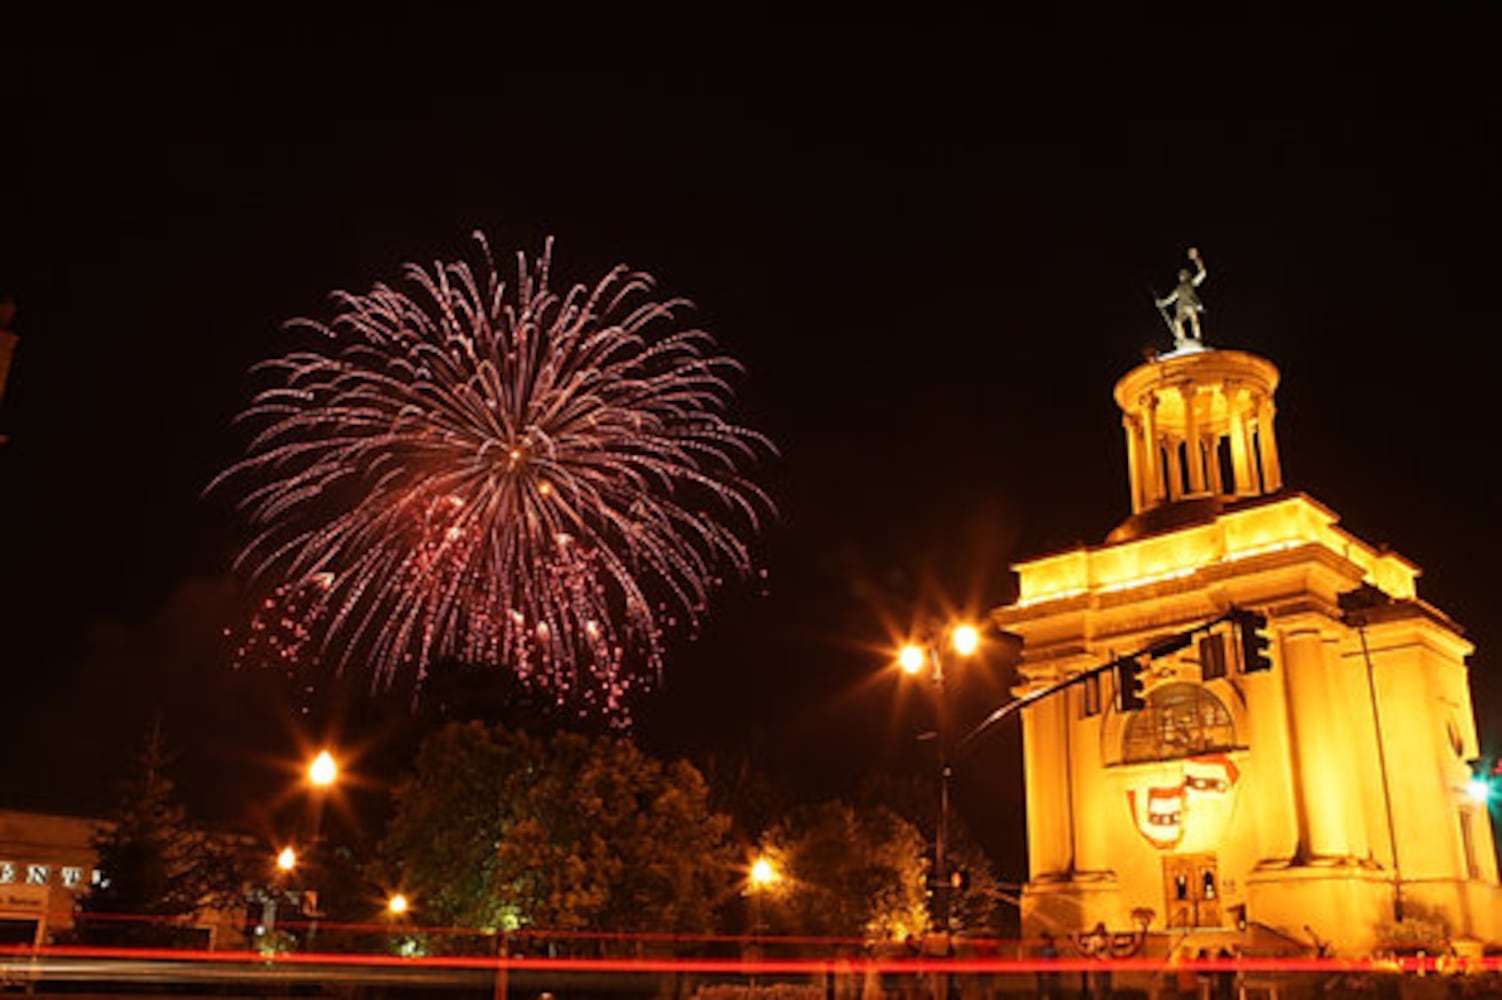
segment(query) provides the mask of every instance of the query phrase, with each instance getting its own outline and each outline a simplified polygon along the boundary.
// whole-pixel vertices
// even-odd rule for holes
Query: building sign
[[[43,886],[56,883],[70,890],[76,890],[84,886],[85,867],[72,865],[56,866],[39,863],[22,863],[0,859],[0,888],[14,885]],[[91,871],[90,883],[98,883],[98,869]]]

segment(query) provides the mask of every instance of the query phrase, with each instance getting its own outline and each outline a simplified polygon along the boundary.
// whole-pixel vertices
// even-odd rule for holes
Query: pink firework
[[[661,673],[664,628],[676,624],[696,628],[722,565],[744,575],[752,566],[745,539],[772,504],[741,471],[772,449],[766,438],[725,419],[735,361],[717,352],[709,334],[677,325],[687,301],[656,299],[651,276],[618,266],[591,288],[577,284],[561,295],[550,288],[551,240],[532,265],[519,253],[515,286],[500,280],[483,237],[476,234],[485,262],[479,273],[463,262],[406,267],[410,293],[377,284],[367,295],[337,293],[338,315],[328,324],[298,321],[327,338],[327,348],[293,353],[258,366],[274,379],[242,416],[260,425],[246,457],[215,480],[247,483],[242,505],[259,532],[240,559],[277,583],[316,597],[304,616],[318,627],[320,649],[340,665],[369,661],[378,684],[446,658],[503,665],[564,701],[624,719],[627,693]]]

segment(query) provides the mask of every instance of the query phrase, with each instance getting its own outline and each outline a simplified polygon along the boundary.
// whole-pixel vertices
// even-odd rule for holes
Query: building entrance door
[[[1170,855],[1163,858],[1167,921],[1167,927],[1174,928],[1221,927],[1220,889],[1216,856],[1208,853],[1202,854]]]

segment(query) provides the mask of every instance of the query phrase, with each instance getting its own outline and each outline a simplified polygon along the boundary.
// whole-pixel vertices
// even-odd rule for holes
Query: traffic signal
[[[1247,673],[1270,670],[1272,665],[1270,656],[1271,638],[1268,628],[1268,619],[1266,615],[1259,612],[1248,610],[1238,610],[1234,616],[1239,630],[1242,656],[1242,672]]]
[[[1146,705],[1144,694],[1143,665],[1135,658],[1128,657],[1118,660],[1116,664],[1116,684],[1118,695],[1118,707],[1121,712],[1142,710]]]
[[[945,876],[930,874],[927,881],[928,888],[935,892],[963,892],[969,889],[970,883],[969,871],[962,869],[954,869]]]

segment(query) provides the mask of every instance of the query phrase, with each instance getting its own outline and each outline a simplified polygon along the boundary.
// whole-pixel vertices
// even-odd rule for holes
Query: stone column
[[[1165,436],[1165,447],[1166,457],[1164,469],[1164,473],[1167,479],[1167,496],[1170,501],[1177,501],[1183,496],[1183,478],[1180,443],[1177,439],[1170,436]]]
[[[1366,659],[1361,651],[1360,638],[1348,631],[1344,638],[1343,652],[1337,658],[1336,676],[1345,686],[1343,696],[1351,710],[1347,715],[1351,744],[1353,785],[1360,793],[1369,852],[1379,865],[1388,869],[1394,869],[1393,840],[1387,820],[1386,784],[1381,765],[1383,759],[1391,767],[1393,760],[1385,746],[1379,753],[1377,726],[1379,713],[1374,702],[1373,684],[1369,684]],[[1432,732],[1440,732],[1445,723],[1434,718]],[[1403,761],[1399,767],[1408,773],[1412,761]],[[1406,724],[1421,725],[1410,716],[1404,720]],[[1397,851],[1398,859],[1402,858],[1401,843]]]
[[[1286,670],[1274,670],[1242,676],[1251,751],[1242,797],[1255,804],[1253,811],[1257,840],[1257,858],[1259,867],[1279,869],[1287,865],[1298,853],[1301,829],[1306,825],[1300,816],[1286,688]]]
[[[1240,432],[1243,438],[1243,452],[1246,457],[1247,477],[1247,485],[1246,492],[1250,495],[1257,495],[1264,492],[1253,434],[1252,415],[1252,406],[1250,394],[1246,394],[1247,405],[1239,411],[1239,422]]]
[[[1143,425],[1143,438],[1145,463],[1144,496],[1144,507],[1151,507],[1163,498],[1159,469],[1160,465],[1160,452],[1157,439],[1156,416],[1157,399],[1155,394],[1149,393],[1142,403]]]
[[[1225,492],[1222,480],[1219,450],[1219,435],[1212,433],[1201,438],[1209,474],[1209,490],[1214,494],[1219,495]]]
[[[1033,880],[1066,878],[1073,868],[1073,830],[1068,751],[1068,723],[1064,712],[1065,698],[1055,697],[1041,700],[1022,711],[1029,862],[1029,877]]]
[[[1257,492],[1248,446],[1245,415],[1241,406],[1241,390],[1234,383],[1228,382],[1225,388],[1228,403],[1229,419],[1229,434],[1231,446],[1234,482],[1234,493],[1239,496],[1254,496]]]
[[[1185,409],[1185,457],[1188,464],[1188,490],[1191,495],[1199,495],[1204,493],[1206,489],[1202,442],[1199,430],[1197,410],[1197,387],[1191,382],[1180,384],[1179,389]]]
[[[1115,822],[1117,816],[1102,808],[1102,804],[1112,802],[1106,787],[1106,767],[1102,758],[1101,731],[1106,715],[1102,713],[1086,718],[1083,714],[1083,688],[1077,686],[1058,699],[1068,713],[1074,737],[1071,741],[1072,800],[1077,804],[1073,810],[1074,870],[1080,873],[1102,874],[1110,871],[1113,855],[1113,836],[1120,831]]]
[[[1259,401],[1257,420],[1257,434],[1259,443],[1264,484],[1264,489],[1269,492],[1280,489],[1282,485],[1281,471],[1274,429],[1275,408],[1270,398],[1262,397]]]
[[[1134,514],[1140,511],[1143,507],[1144,484],[1142,480],[1141,436],[1140,421],[1132,414],[1123,415],[1123,426],[1125,433],[1129,473],[1131,508]]]
[[[1334,719],[1345,706],[1333,704],[1335,693],[1328,676],[1329,668],[1321,635],[1314,625],[1304,625],[1289,631],[1283,639],[1283,666],[1287,676],[1288,709],[1295,752],[1298,792],[1303,822],[1302,837],[1306,861],[1326,861],[1350,857],[1352,847],[1347,828],[1347,789],[1352,777],[1347,765],[1347,748],[1343,745]]]

